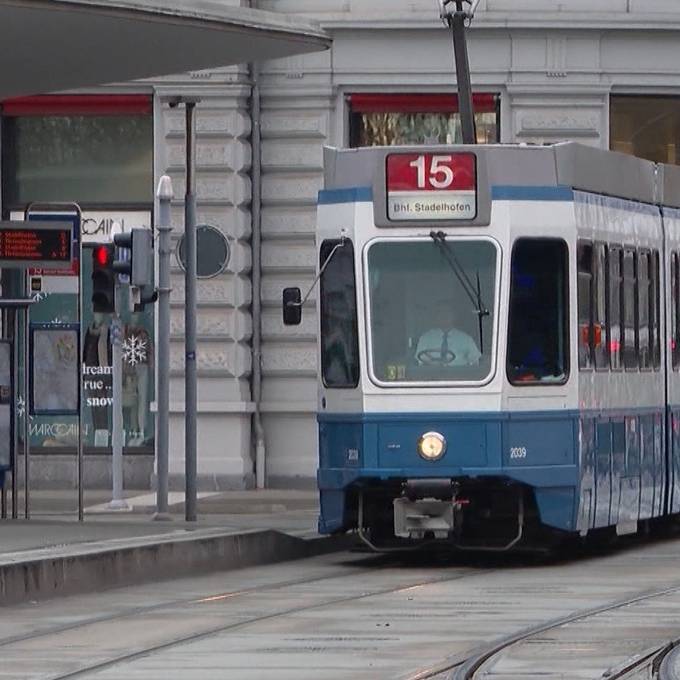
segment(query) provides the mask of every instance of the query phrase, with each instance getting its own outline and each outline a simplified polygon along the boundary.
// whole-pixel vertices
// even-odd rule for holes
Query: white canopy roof
[[[0,98],[40,93],[184,72],[323,50],[330,46],[330,39],[319,27],[294,21],[275,13],[228,6],[217,0],[0,0]]]

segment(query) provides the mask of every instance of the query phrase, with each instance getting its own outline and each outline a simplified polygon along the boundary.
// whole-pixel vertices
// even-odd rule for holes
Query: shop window
[[[610,149],[630,154],[656,162],[675,164],[680,164],[680,97],[664,96],[641,96],[617,95],[610,98]]]
[[[577,255],[578,289],[578,343],[579,369],[588,370],[593,367],[593,339],[592,335],[593,305],[593,248],[591,242],[579,241]]]
[[[3,118],[2,152],[3,202],[5,208],[16,208],[32,202],[76,202],[81,205],[106,204],[149,204],[153,199],[153,121],[149,97],[65,97],[39,97],[5,102],[2,107]]]
[[[610,246],[608,260],[608,303],[607,307],[608,319],[609,346],[610,366],[612,370],[622,370],[622,331],[621,327],[622,313],[622,280],[621,262],[622,252],[620,247]]]
[[[350,146],[355,147],[412,144],[462,144],[461,125],[457,95],[427,94],[354,94],[349,97],[350,117]],[[483,144],[500,142],[499,96],[494,94],[475,94],[473,97],[477,142]]]
[[[133,95],[95,96],[54,95],[3,102],[2,158],[3,215],[12,219],[22,219],[25,207],[29,202],[77,201],[83,208],[80,230],[84,257],[77,268],[56,277],[45,271],[40,279],[41,294],[31,309],[31,320],[37,323],[77,323],[78,268],[83,282],[83,391],[84,441],[87,450],[110,451],[112,422],[112,315],[93,313],[91,302],[92,245],[108,241],[114,221],[127,231],[133,228],[151,228],[153,197],[153,123],[150,97]],[[153,453],[155,425],[151,405],[154,399],[154,305],[148,306],[142,311],[132,313],[124,303],[121,318],[123,329],[123,406],[124,447],[146,454]],[[40,451],[65,452],[73,450],[77,441],[77,422],[67,417],[36,416],[29,425],[31,447]],[[11,272],[5,270],[2,281],[15,286]],[[129,300],[128,286],[123,285],[121,300]]]

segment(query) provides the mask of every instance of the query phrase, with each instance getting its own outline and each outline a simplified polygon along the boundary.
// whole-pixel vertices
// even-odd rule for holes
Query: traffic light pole
[[[196,188],[195,175],[195,101],[185,99],[186,127],[186,185],[185,208],[185,236],[186,260],[185,283],[185,517],[186,521],[197,521],[197,363],[196,359],[197,343],[197,329],[196,324],[197,302]]]
[[[123,407],[122,364],[123,360],[122,353],[122,327],[120,315],[121,307],[121,286],[117,281],[115,289],[115,310],[112,320],[112,392],[113,399],[112,410],[112,499],[109,504],[110,508],[116,510],[127,510],[129,507],[123,496]]]
[[[171,178],[165,175],[160,180],[158,187],[159,213],[157,230],[159,235],[158,248],[159,275],[158,280],[158,337],[157,402],[158,406],[157,419],[157,436],[156,440],[157,454],[157,509],[153,519],[163,520],[170,519],[168,504],[169,447],[169,384],[170,358],[170,303],[171,283],[170,276],[172,247],[171,246],[171,205],[173,194]]]

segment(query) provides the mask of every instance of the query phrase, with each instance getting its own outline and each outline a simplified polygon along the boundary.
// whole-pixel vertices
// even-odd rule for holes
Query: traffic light
[[[113,238],[115,246],[129,251],[129,257],[124,260],[116,260],[113,264],[113,270],[120,275],[129,276],[130,286],[141,288],[153,286],[153,251],[151,230],[146,229],[132,229],[129,233],[115,234]]]
[[[115,310],[115,274],[113,268],[114,245],[110,244],[102,244],[95,246],[92,250],[92,272],[91,276],[92,284],[92,297],[93,311],[103,313],[113,313]]]
[[[135,311],[141,311],[145,304],[156,302],[157,294],[154,287],[153,266],[154,257],[153,253],[152,232],[147,229],[132,229],[129,233],[113,234],[114,245],[118,248],[118,257],[113,264],[114,271],[120,275],[127,277],[130,285],[131,301]]]

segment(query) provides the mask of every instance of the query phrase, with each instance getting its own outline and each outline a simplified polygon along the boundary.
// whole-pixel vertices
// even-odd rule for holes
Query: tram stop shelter
[[[295,21],[276,13],[231,6],[219,0],[43,0],[0,0],[0,98],[37,94],[225,66],[257,60],[272,59],[328,49],[331,39],[318,27]]]
[[[234,5],[238,0],[0,0],[0,100],[16,97],[48,93],[228,66],[248,62],[280,58],[329,49],[331,40],[320,28],[283,15]],[[20,348],[19,362],[28,366],[28,348]],[[7,468],[0,463],[0,481]]]

